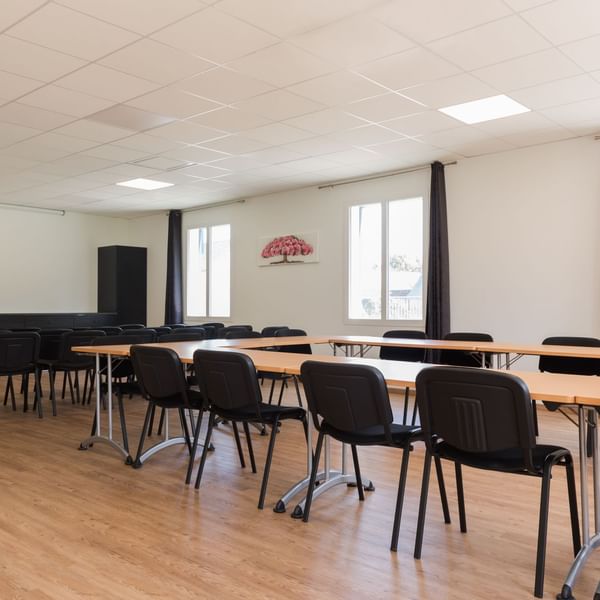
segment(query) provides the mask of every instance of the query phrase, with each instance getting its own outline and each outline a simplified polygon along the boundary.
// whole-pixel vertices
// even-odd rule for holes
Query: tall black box
[[[117,312],[117,324],[146,323],[147,315],[147,249],[140,247],[118,246],[98,247],[98,312]]]

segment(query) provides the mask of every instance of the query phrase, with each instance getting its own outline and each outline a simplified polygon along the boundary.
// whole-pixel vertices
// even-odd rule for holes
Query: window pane
[[[423,198],[411,198],[389,202],[388,238],[388,318],[392,320],[423,320],[423,304],[422,295],[423,283],[422,279],[423,249]]]
[[[381,258],[382,239],[381,212],[381,204],[375,203],[351,207],[349,245],[349,319],[381,319],[381,283],[382,279]]]
[[[206,293],[207,277],[206,236],[207,232],[206,228],[188,229],[187,273],[187,292],[186,307],[187,315],[192,316],[207,316],[206,305]]]
[[[230,317],[230,225],[220,225],[211,228],[210,264],[209,309],[210,316],[219,317]]]

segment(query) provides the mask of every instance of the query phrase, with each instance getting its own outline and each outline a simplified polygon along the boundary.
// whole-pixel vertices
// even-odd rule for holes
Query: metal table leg
[[[153,455],[159,451],[171,446],[181,444],[186,444],[188,440],[183,436],[179,436],[171,438],[169,436],[169,414],[168,410],[165,410],[164,433],[164,437],[163,441],[157,443],[152,446],[143,452],[135,463],[133,468],[138,468]]]

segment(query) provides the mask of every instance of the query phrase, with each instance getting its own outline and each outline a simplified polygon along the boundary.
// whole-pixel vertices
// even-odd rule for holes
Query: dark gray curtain
[[[430,218],[429,233],[429,258],[426,312],[426,336],[431,339],[440,339],[450,331],[450,297],[448,235],[444,164],[436,161],[431,166]],[[437,358],[434,353],[428,360],[433,361]]]
[[[173,210],[169,212],[168,231],[167,268],[165,308],[165,324],[183,323],[183,274],[182,251],[182,215],[181,211]]]

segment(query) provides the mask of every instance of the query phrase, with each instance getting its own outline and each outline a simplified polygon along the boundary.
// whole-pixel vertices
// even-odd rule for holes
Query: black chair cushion
[[[161,408],[178,408],[182,407],[182,400],[181,395],[177,394],[170,397],[150,400],[157,406]],[[202,395],[198,390],[189,389],[188,392],[189,408],[194,409],[202,409],[206,407],[206,404]]]
[[[435,445],[436,452],[440,457],[454,461],[470,467],[504,472],[528,474],[525,469],[522,450],[518,448],[486,453],[473,453],[462,451],[442,441]],[[532,459],[533,465],[538,474],[542,476],[545,459],[554,452],[562,452],[566,455],[569,451],[563,447],[551,445],[537,445],[532,450]]]
[[[349,432],[337,429],[329,425],[323,420],[321,427],[325,433],[329,435],[335,439],[344,443],[359,445],[388,445],[382,425],[376,425],[360,430]],[[390,428],[393,445],[403,446],[409,440],[416,440],[420,433],[420,428],[401,424],[391,423]]]
[[[292,419],[302,420],[305,415],[305,410],[299,407],[279,406],[260,402],[261,422],[271,423],[278,417],[279,420]],[[223,418],[234,421],[255,420],[259,421],[256,416],[256,407],[253,405],[233,411],[219,410],[215,412]]]

